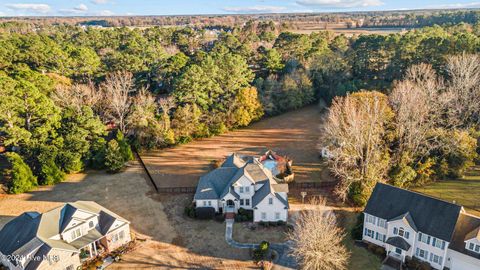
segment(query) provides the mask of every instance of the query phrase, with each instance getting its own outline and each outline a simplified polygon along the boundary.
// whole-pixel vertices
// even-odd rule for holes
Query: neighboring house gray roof
[[[461,213],[458,219],[452,241],[449,246],[449,248],[456,251],[461,253],[475,258],[480,260],[480,254],[471,251],[466,249],[465,241],[474,238],[476,232],[478,238],[478,231],[480,227],[480,217],[473,216],[465,213]]]
[[[392,245],[401,249],[407,251],[409,250],[411,246],[406,240],[401,237],[397,236],[393,237],[391,237],[386,240],[386,243]]]
[[[386,184],[377,183],[367,204],[364,211],[366,213],[388,220],[398,217],[408,212],[411,216],[411,219],[419,231],[446,241],[451,242],[456,223],[459,215],[462,210],[461,206],[434,198],[418,193],[409,191]]]
[[[40,222],[40,214],[34,218],[27,213],[23,213],[23,214],[15,218],[9,222],[4,226],[0,232],[0,252],[4,255],[12,255],[15,251],[19,249],[31,241],[36,238],[37,233]]]
[[[47,254],[51,248],[67,250],[74,252],[78,252],[78,247],[82,244],[74,245],[78,241],[88,241],[91,237],[89,237],[90,233],[86,235],[71,243],[68,243],[62,240],[57,240],[54,237],[62,233],[72,218],[77,210],[82,210],[99,216],[99,226],[102,231],[92,237],[101,236],[106,234],[113,223],[118,220],[128,223],[128,221],[116,214],[94,202],[88,201],[78,201],[74,203],[68,203],[56,208],[42,214],[35,212],[26,212],[7,223],[0,231],[0,252],[4,255],[18,255],[29,254],[38,248],[37,254],[43,253]],[[26,268],[30,269],[34,269],[37,262],[31,261]],[[11,261],[15,264],[17,262]]]

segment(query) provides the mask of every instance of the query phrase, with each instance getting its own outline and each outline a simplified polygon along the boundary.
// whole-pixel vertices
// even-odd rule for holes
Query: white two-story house
[[[78,201],[73,203],[69,203],[42,214],[35,212],[26,212],[7,223],[0,231],[0,264],[6,266],[11,270],[36,269],[52,269],[69,270],[80,269],[83,261],[94,258],[98,255],[112,251],[131,241],[129,222],[123,218],[94,202],[88,201]]]
[[[217,213],[224,213],[230,211],[235,213],[241,208],[248,210],[253,210],[255,222],[264,221],[286,221],[288,216],[288,211],[289,207],[287,194],[288,190],[288,184],[279,184],[277,179],[272,175],[272,172],[261,163],[258,158],[247,156],[240,156],[236,154],[231,154],[220,167],[208,173],[200,178],[194,198],[196,207],[213,207]]]
[[[462,206],[417,193],[384,184],[378,183],[374,189],[364,211],[364,223],[363,240],[385,248],[387,255],[404,263],[406,257],[415,257],[430,264],[434,269],[442,269],[446,267],[452,270],[480,270],[480,246],[476,249],[479,242],[480,218],[467,214]]]

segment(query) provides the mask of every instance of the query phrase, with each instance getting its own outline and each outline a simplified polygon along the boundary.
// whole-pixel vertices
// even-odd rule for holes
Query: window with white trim
[[[273,205],[273,198],[269,198],[269,205]]]
[[[244,191],[244,187],[239,187],[240,194],[241,193],[245,192]]]
[[[250,205],[250,199],[245,199],[245,205],[248,206]]]
[[[120,239],[119,238],[118,234],[113,234],[111,240],[114,244],[116,242]]]
[[[371,215],[366,214],[368,215],[366,217],[367,222],[375,225],[376,223],[376,217]]]
[[[385,242],[386,238],[386,235],[376,232],[376,234],[375,239],[382,242]]]
[[[275,218],[276,220],[280,220],[280,213],[279,212],[275,212]]]
[[[94,227],[94,223],[95,222],[91,221],[89,223],[89,228],[93,228]]]
[[[418,248],[416,248],[416,255],[415,253],[416,257],[417,257],[421,258],[425,260],[428,260],[428,251]]]
[[[445,249],[445,241],[441,240],[442,239],[438,239],[434,237],[432,239],[432,246],[439,248],[443,250]]]
[[[203,206],[207,206],[207,201],[203,201]]]
[[[124,239],[125,235],[125,232],[124,231],[120,231],[119,234],[119,239]]]
[[[435,254],[431,253],[430,256],[430,262],[431,262],[441,265],[443,260],[443,257],[441,256],[439,256]]]
[[[478,253],[480,253],[480,245],[475,244],[473,243],[469,243],[467,247],[468,250]]]
[[[386,220],[379,218],[378,218],[377,222],[377,226],[384,228],[387,228],[387,225]]]
[[[430,236],[423,233],[419,232],[418,237],[418,241],[422,242],[429,245],[430,243],[431,236],[430,238]]]
[[[240,199],[240,205],[243,206],[244,204],[244,199]]]
[[[246,187],[245,188],[245,192],[248,193],[250,192],[250,187],[248,186]]]
[[[79,227],[78,229],[74,229],[71,233],[71,237],[73,241],[74,240],[80,237],[81,237],[82,233],[81,235],[81,230]]]
[[[373,239],[374,237],[374,233],[375,233],[374,231],[367,228],[365,228],[364,233],[364,235],[369,237]]]
[[[212,206],[212,202],[210,201],[208,201],[208,206]]]
[[[266,212],[262,212],[261,215],[261,219],[266,219]]]

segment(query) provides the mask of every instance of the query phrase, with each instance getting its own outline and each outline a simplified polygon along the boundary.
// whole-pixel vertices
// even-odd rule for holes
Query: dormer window
[[[467,249],[474,252],[479,253],[480,253],[480,245],[474,244],[475,243],[470,243],[467,245]]]
[[[91,221],[89,223],[89,228],[93,228],[94,227],[94,223],[95,222]]]
[[[79,228],[77,229],[76,229],[71,232],[71,236],[72,240],[74,240],[80,237],[81,237],[81,229]]]

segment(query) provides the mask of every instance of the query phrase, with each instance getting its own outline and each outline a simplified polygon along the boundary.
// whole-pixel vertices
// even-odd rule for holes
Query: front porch
[[[104,254],[106,252],[106,248],[102,245],[100,240],[97,240],[80,249],[80,258],[81,262],[84,262],[95,258],[100,255]]]
[[[103,244],[107,242],[104,236],[96,229],[91,229],[89,233],[77,239],[69,244],[80,250],[80,258],[81,262],[87,261],[93,259],[102,254],[108,251],[108,248]]]

